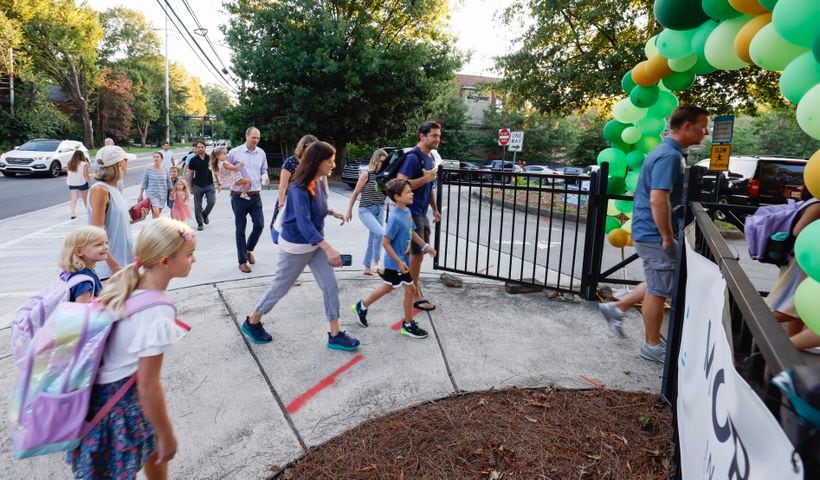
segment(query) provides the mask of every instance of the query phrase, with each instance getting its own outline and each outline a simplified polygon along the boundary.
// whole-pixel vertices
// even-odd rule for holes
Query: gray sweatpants
[[[323,293],[323,297],[326,317],[328,321],[339,320],[339,293],[335,274],[324,251],[318,247],[315,251],[303,254],[290,254],[280,250],[277,272],[270,286],[259,300],[255,308],[255,312],[264,315],[271,311],[278,301],[286,295],[306,266],[310,267],[311,272]]]

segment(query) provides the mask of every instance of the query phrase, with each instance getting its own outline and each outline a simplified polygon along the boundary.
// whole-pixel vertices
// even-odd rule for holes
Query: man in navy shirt
[[[434,218],[437,223],[441,217],[437,207],[432,187],[437,177],[437,165],[435,165],[431,151],[437,148],[441,140],[441,126],[435,122],[427,121],[418,128],[418,145],[405,157],[397,178],[408,180],[414,194],[414,199],[409,208],[413,218],[414,230],[425,242],[429,244],[430,234],[430,225],[427,216],[428,207],[432,207]],[[436,306],[422,297],[419,285],[419,276],[424,255],[419,245],[411,244],[410,273],[416,290],[414,307],[424,310],[433,310]]]
[[[632,236],[636,251],[643,261],[646,287],[642,309],[645,331],[645,341],[640,350],[640,356],[646,360],[665,363],[666,346],[660,341],[660,331],[666,298],[671,296],[676,256],[676,242],[674,235],[682,221],[682,200],[683,176],[687,148],[701,143],[708,131],[709,111],[695,106],[684,106],[675,110],[669,120],[670,134],[645,159],[634,195],[634,204],[632,220]]]

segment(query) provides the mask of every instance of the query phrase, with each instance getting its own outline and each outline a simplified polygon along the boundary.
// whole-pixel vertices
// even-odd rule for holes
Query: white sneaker
[[[659,344],[655,346],[651,346],[647,343],[643,343],[640,349],[640,357],[646,360],[651,361],[658,363],[663,364],[665,363],[666,349],[666,344]]]
[[[599,303],[598,307],[608,324],[610,331],[617,336],[624,339],[626,337],[622,327],[622,321],[626,314],[617,307],[616,303],[612,302],[613,303]]]

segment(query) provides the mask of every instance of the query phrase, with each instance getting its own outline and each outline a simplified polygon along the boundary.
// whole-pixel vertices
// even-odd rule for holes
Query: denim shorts
[[[676,250],[677,241],[669,248],[663,249],[659,243],[648,243],[635,241],[634,246],[636,251],[643,261],[645,279],[647,286],[647,291],[649,294],[661,297],[671,297],[674,279]]]
[[[89,185],[87,182],[81,185],[72,185],[68,186],[69,190],[77,190],[84,191],[89,190]]]

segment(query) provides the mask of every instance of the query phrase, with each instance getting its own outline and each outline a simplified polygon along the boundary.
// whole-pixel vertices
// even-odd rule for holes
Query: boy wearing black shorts
[[[383,264],[384,272],[380,274],[385,284],[378,288],[365,299],[359,301],[351,307],[360,326],[367,327],[367,312],[369,307],[380,298],[400,286],[404,286],[404,319],[400,333],[411,338],[426,338],[428,334],[412,319],[412,313],[415,290],[409,267],[409,258],[411,241],[419,245],[421,251],[435,257],[436,251],[413,231],[413,219],[407,206],[413,202],[413,192],[409,182],[404,179],[394,179],[385,184],[384,193],[397,204],[390,214],[383,241],[385,252]]]

